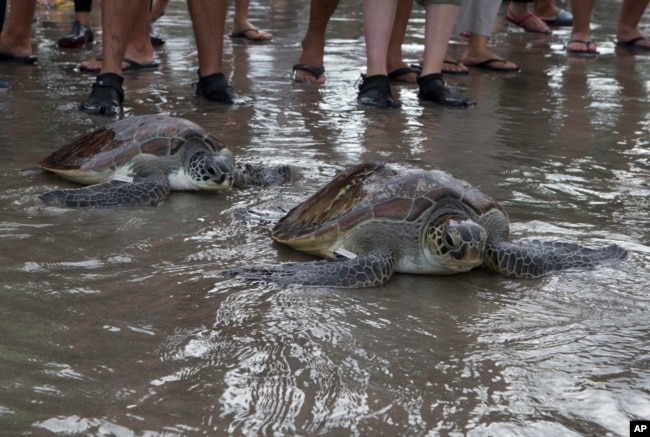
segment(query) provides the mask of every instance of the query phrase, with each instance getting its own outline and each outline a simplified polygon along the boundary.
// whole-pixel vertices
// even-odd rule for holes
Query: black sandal
[[[80,109],[85,112],[90,114],[99,115],[113,116],[120,113],[122,104],[124,99],[124,91],[122,87],[124,78],[114,73],[106,73],[97,76],[96,81],[92,86],[92,90],[87,100],[82,103]]]

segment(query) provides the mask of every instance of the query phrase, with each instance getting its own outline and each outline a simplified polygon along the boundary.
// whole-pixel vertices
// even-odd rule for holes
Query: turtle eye
[[[445,244],[450,247],[454,247],[456,246],[456,242],[455,240],[449,232],[446,232],[444,236]]]
[[[209,164],[207,165],[206,166],[206,170],[210,176],[216,177],[217,175],[217,170],[215,167],[215,166]]]
[[[226,180],[226,176],[218,167],[218,166],[212,163],[206,163],[206,170],[207,174],[204,178],[205,181],[210,179],[214,180],[217,184],[221,184]]]

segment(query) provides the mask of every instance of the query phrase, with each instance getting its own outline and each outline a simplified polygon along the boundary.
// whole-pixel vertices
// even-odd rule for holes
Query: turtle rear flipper
[[[120,206],[156,205],[169,194],[170,190],[167,180],[160,178],[146,178],[134,176],[131,181],[113,180],[103,183],[76,189],[54,190],[39,196],[46,205],[65,208],[102,208]]]
[[[247,164],[242,168],[237,168],[234,172],[234,185],[239,187],[254,186],[261,186],[278,185],[290,181],[291,175],[290,167],[286,165],[269,168]]]
[[[239,277],[247,280],[269,282],[284,285],[323,286],[341,288],[361,288],[377,286],[383,284],[389,280],[395,269],[395,261],[392,256],[375,253],[353,258],[341,258],[301,263],[287,263],[276,266],[224,270],[220,272],[221,276],[228,277]]]
[[[616,262],[625,258],[627,254],[626,250],[615,244],[599,248],[589,248],[574,243],[551,241],[527,240],[520,240],[512,242],[503,242],[494,247],[487,247],[484,264],[486,268],[510,277],[529,278],[538,278],[555,272],[578,269],[588,269],[599,265]]]

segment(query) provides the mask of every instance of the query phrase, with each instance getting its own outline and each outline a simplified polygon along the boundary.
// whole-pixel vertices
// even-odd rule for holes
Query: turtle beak
[[[473,244],[471,245],[466,245],[466,252],[465,259],[469,262],[473,264],[480,264],[482,261],[482,252],[478,246]]]
[[[460,233],[462,242],[456,250],[451,251],[451,255],[457,259],[469,264],[478,265],[482,263],[486,238],[487,236],[484,230],[479,226],[475,224],[470,225],[464,224],[459,224],[456,228]]]
[[[477,244],[468,243],[464,243],[457,249],[450,252],[453,257],[458,260],[462,260],[465,262],[473,264],[480,264],[482,261],[482,252],[480,248]]]

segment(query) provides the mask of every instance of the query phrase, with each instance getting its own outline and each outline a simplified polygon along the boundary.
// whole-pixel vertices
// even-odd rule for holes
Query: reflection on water
[[[38,170],[36,162],[63,144],[109,121],[76,111],[94,78],[73,71],[78,62],[93,55],[93,50],[60,51],[54,41],[69,28],[70,11],[44,11],[34,37],[40,62],[36,67],[2,67],[0,74],[14,88],[0,95],[0,178],[0,327],[0,427],[6,435],[339,435],[627,435],[629,419],[650,419],[648,395],[650,330],[647,323],[650,246],[648,207],[649,142],[648,57],[616,52],[610,42],[618,2],[600,1],[595,14],[601,57],[593,63],[565,58],[562,47],[569,35],[566,28],[548,36],[523,34],[505,25],[492,40],[502,55],[523,67],[520,75],[504,76],[472,71],[469,76],[447,79],[479,104],[467,112],[420,105],[413,86],[394,86],[404,107],[396,112],[357,108],[353,86],[364,66],[358,4],[342,4],[329,29],[326,62],[328,82],[323,88],[290,83],[289,68],[296,62],[308,15],[306,2],[285,1],[253,3],[251,18],[276,36],[271,44],[255,45],[226,42],[226,68],[236,90],[246,98],[245,104],[225,109],[191,97],[197,73],[184,2],[172,3],[158,28],[168,41],[156,54],[161,70],[127,76],[126,116],[163,112],[194,120],[226,142],[241,162],[294,165],[296,178],[286,186],[234,190],[223,193],[175,193],[157,207],[98,211],[60,210],[41,206],[39,193],[72,184]],[[233,212],[243,207],[292,207],[348,166],[369,159],[404,160],[439,166],[465,179],[501,201],[511,218],[514,237],[563,238],[596,245],[615,241],[630,251],[629,259],[615,267],[521,282],[479,271],[447,277],[397,275],[388,285],[370,290],[301,289],[218,278],[217,270],[241,265],[306,260],[307,256],[270,242],[268,225],[252,225],[233,220]],[[408,61],[417,61],[422,44],[423,14],[417,8],[404,51]],[[457,56],[464,46],[456,41],[450,51]]]

